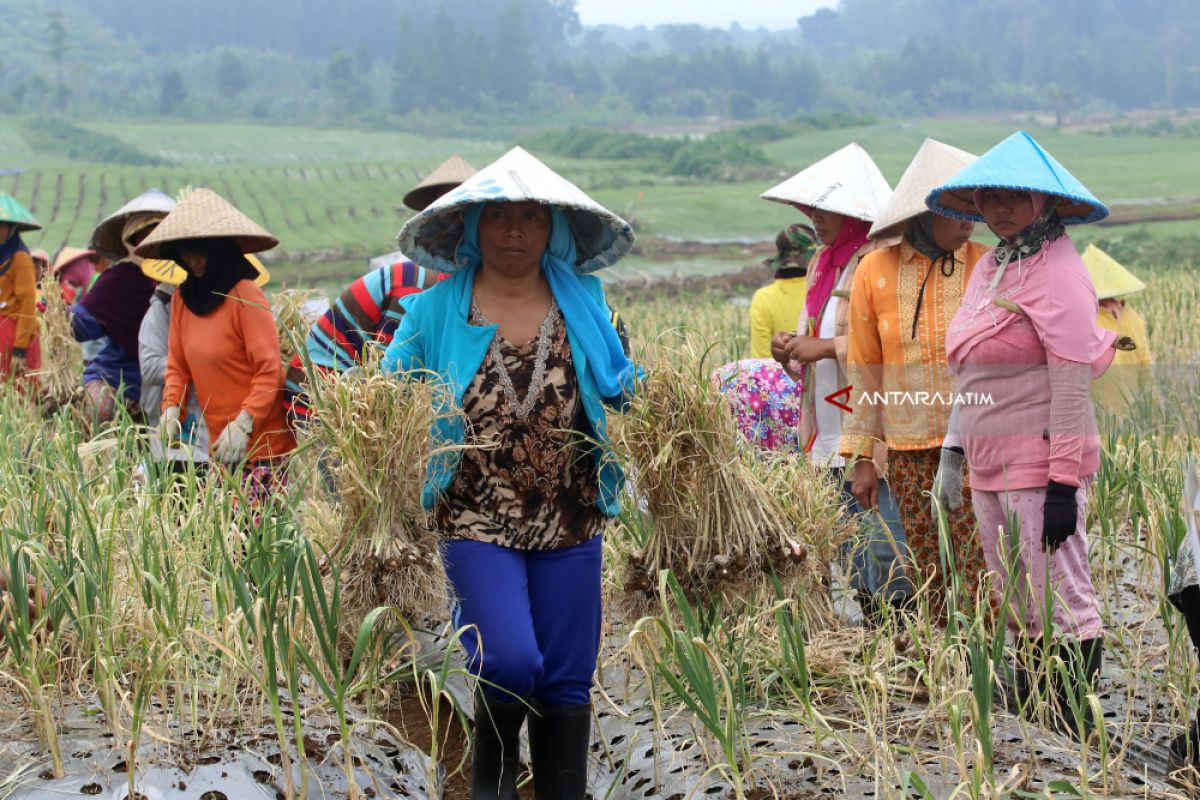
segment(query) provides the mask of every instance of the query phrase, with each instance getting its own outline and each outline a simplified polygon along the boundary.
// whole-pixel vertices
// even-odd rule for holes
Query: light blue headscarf
[[[635,366],[625,353],[611,321],[611,312],[595,300],[583,284],[574,268],[577,261],[576,242],[567,217],[561,208],[551,205],[551,234],[542,261],[542,268],[569,332],[584,352],[589,370],[602,397],[610,401],[633,392],[637,372]],[[463,213],[464,233],[455,255],[455,261],[466,266],[478,267],[483,263],[478,236],[479,223],[485,204],[479,203],[466,208]]]

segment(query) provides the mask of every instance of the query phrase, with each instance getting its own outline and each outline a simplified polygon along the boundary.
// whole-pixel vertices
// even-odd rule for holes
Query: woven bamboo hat
[[[499,159],[407,221],[397,237],[401,251],[423,267],[445,273],[454,273],[465,267],[458,259],[458,248],[464,233],[462,213],[468,207],[484,203],[532,201],[561,208],[569,222],[577,249],[576,273],[585,274],[610,266],[626,254],[633,246],[634,234],[628,223],[590,198],[581,190],[520,147],[515,147]]]
[[[74,262],[82,258],[85,258],[94,262],[96,253],[94,250],[69,247],[63,247],[59,252],[53,263],[51,270],[53,276],[57,276],[67,267]]]
[[[176,286],[180,285],[187,277],[186,271],[173,261],[162,259],[144,259],[140,267],[143,274],[158,282]],[[259,286],[265,286],[270,280],[269,271],[256,256],[250,254],[245,257],[258,273],[254,282]]]
[[[926,198],[926,204],[930,209],[947,216],[979,222],[985,221],[974,203],[974,190],[988,188],[1011,189],[1042,193],[1059,198],[1056,210],[1063,224],[1085,224],[1101,220],[1109,215],[1109,209],[1061,164],[1024,131],[1018,131],[999,143],[943,184],[932,189]]]
[[[1145,290],[1146,285],[1109,255],[1094,244],[1090,244],[1081,257],[1090,275],[1097,293],[1098,300],[1128,296]]]
[[[0,193],[0,223],[8,223],[12,225],[16,232],[23,232],[37,230],[42,227],[30,211],[12,196],[6,193]]]
[[[176,208],[176,201],[158,189],[151,189],[134,198],[99,223],[92,234],[90,247],[100,253],[110,258],[117,259],[124,258],[127,253],[125,245],[122,241],[122,232],[127,221],[132,217],[139,214],[150,214],[167,215]]]
[[[977,159],[975,155],[932,139],[926,138],[912,161],[906,169],[868,234],[874,240],[902,235],[909,220],[929,210],[925,204],[925,198],[930,191],[946,182],[959,171]]]
[[[136,254],[144,258],[161,258],[163,246],[173,242],[192,239],[225,238],[234,239],[241,251],[247,254],[268,250],[279,244],[279,240],[209,188],[196,188],[182,192],[177,206],[136,249]]]
[[[794,206],[810,217],[814,209],[840,214],[873,223],[893,192],[886,180],[867,152],[856,143],[852,143],[810,166],[759,196],[763,199]]]
[[[445,161],[405,195],[402,204],[415,211],[422,211],[430,205],[442,195],[452,190],[471,178],[476,174],[477,170],[461,157],[455,154]]]

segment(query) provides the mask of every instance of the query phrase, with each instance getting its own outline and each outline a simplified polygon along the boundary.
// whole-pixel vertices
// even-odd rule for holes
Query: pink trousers
[[[1000,576],[996,587],[998,602],[1007,586],[1012,585],[1008,611],[1008,628],[1026,637],[1042,637],[1046,618],[1053,624],[1054,635],[1073,640],[1085,640],[1102,636],[1103,630],[1095,588],[1091,580],[1085,520],[1089,479],[1085,479],[1084,484],[1077,492],[1078,511],[1076,531],[1054,554],[1041,551],[1045,489],[1025,489],[997,492],[972,489],[972,497],[988,569]]]

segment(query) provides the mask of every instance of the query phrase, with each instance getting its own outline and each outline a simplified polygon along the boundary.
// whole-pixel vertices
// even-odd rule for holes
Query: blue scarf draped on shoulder
[[[611,313],[589,293],[574,268],[577,260],[576,243],[568,218],[561,208],[551,205],[551,235],[542,259],[542,268],[569,332],[585,353],[588,368],[602,397],[610,401],[633,392],[637,372],[635,366],[625,353],[617,333],[611,322]],[[467,266],[479,266],[483,262],[478,240],[478,226],[485,204],[479,203],[463,211],[464,235],[458,249],[457,260]]]

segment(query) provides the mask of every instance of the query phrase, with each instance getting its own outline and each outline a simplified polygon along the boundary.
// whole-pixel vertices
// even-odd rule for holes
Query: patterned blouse
[[[579,544],[603,532],[607,519],[596,506],[598,487],[595,465],[582,431],[587,429],[565,325],[560,316],[553,329],[541,392],[526,420],[517,419],[505,395],[492,348],[465,393],[461,404],[468,422],[467,446],[458,472],[433,514],[438,531],[447,539],[469,539],[524,550],[550,550]],[[536,361],[537,337],[519,348],[500,338],[499,349],[519,399],[525,397]],[[470,324],[485,324],[475,313]]]

